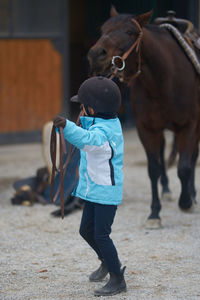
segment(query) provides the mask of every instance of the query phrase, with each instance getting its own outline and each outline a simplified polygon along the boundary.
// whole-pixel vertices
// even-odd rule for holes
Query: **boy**
[[[123,136],[120,122],[116,115],[121,103],[121,95],[118,87],[112,80],[99,76],[90,78],[83,82],[78,91],[78,95],[71,98],[71,101],[81,103],[84,115],[81,119],[82,127],[78,127],[72,122],[58,115],[54,120],[54,126],[63,126],[64,138],[80,149],[81,154],[79,170],[79,181],[73,193],[76,196],[84,200],[84,206],[80,228],[80,234],[94,250],[101,262],[100,267],[90,275],[89,281],[100,281],[105,278],[109,272],[110,278],[106,285],[94,292],[95,296],[107,296],[114,295],[126,290],[126,285],[124,277],[125,266],[121,271],[120,266],[121,266],[116,249],[110,237],[111,229],[114,219],[117,207],[122,201],[123,185]]]

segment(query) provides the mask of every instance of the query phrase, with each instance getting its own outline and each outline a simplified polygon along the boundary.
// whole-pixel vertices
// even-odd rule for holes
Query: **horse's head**
[[[88,54],[88,58],[91,70],[91,75],[101,75],[108,76],[111,74],[112,64],[112,60],[113,56],[118,56],[122,57],[130,48],[138,38],[142,27],[147,24],[148,24],[152,15],[152,11],[135,17],[130,14],[118,14],[113,6],[111,9],[111,17],[105,22],[101,28],[101,36],[94,46],[89,50]],[[122,66],[122,61],[118,60],[118,63],[116,59],[115,63],[120,69]],[[118,76],[123,76],[122,72],[118,72]],[[133,21],[135,18],[136,22]]]

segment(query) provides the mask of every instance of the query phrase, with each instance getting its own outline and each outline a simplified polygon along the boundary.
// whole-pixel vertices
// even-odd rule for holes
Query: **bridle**
[[[141,40],[143,36],[143,31],[140,25],[137,21],[136,19],[132,19],[132,20],[136,25],[139,30],[139,34],[137,38],[130,48],[121,56],[113,56],[111,61],[112,65],[112,73],[110,77],[108,78],[113,79],[117,74],[117,73],[122,71],[125,67],[125,61],[130,54],[134,49],[136,49],[136,53],[138,53],[138,69],[136,73],[131,77],[131,80],[135,78],[140,75],[141,71],[141,49],[140,44],[141,46]],[[117,66],[117,65],[116,61],[118,60],[120,62],[121,66]]]

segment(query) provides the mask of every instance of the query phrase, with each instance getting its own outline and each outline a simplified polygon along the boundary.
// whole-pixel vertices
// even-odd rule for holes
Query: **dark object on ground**
[[[70,196],[69,200],[65,203],[64,208],[64,215],[66,216],[73,212],[74,211],[79,210],[83,208],[83,200],[80,198],[74,196]],[[60,217],[61,215],[61,209],[59,209],[54,211],[50,214],[55,217]]]
[[[50,183],[50,176],[48,167],[45,167],[38,169],[35,176],[19,180],[14,182],[13,186],[15,190],[14,196],[11,199],[11,203],[14,205],[20,205],[31,206],[35,203],[60,205],[60,195],[58,195],[56,202],[52,203],[50,199],[51,188]],[[80,156],[80,151],[76,148],[74,148],[72,157],[67,167],[64,177],[64,195],[65,215],[67,215],[76,209],[81,208],[82,200],[77,200],[80,198],[72,197],[71,194],[76,186],[78,181],[78,171]],[[60,185],[60,176],[59,172],[55,175],[54,184],[54,197]],[[59,216],[59,209],[54,213],[51,214],[55,216]],[[67,158],[67,154],[63,154],[63,162],[65,162]],[[70,146],[70,144],[66,141],[66,146],[67,152]]]
[[[44,197],[42,196],[44,191],[48,187],[49,183],[49,175],[48,171],[46,167],[45,167],[38,169],[35,177],[31,177],[14,182],[13,186],[16,191],[14,195],[11,199],[11,203],[14,205],[20,205],[31,206],[35,203],[39,202],[43,204],[48,204],[48,203]]]

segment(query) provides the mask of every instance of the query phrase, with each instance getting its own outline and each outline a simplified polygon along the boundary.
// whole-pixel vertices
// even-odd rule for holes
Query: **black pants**
[[[117,207],[116,205],[104,205],[91,202],[87,201],[84,201],[85,203],[83,211],[81,223],[80,228],[80,234],[94,250],[98,254],[99,259],[104,260],[109,272],[113,272],[118,275],[120,274],[120,266],[117,251],[110,237],[111,229],[114,219],[116,213]]]

